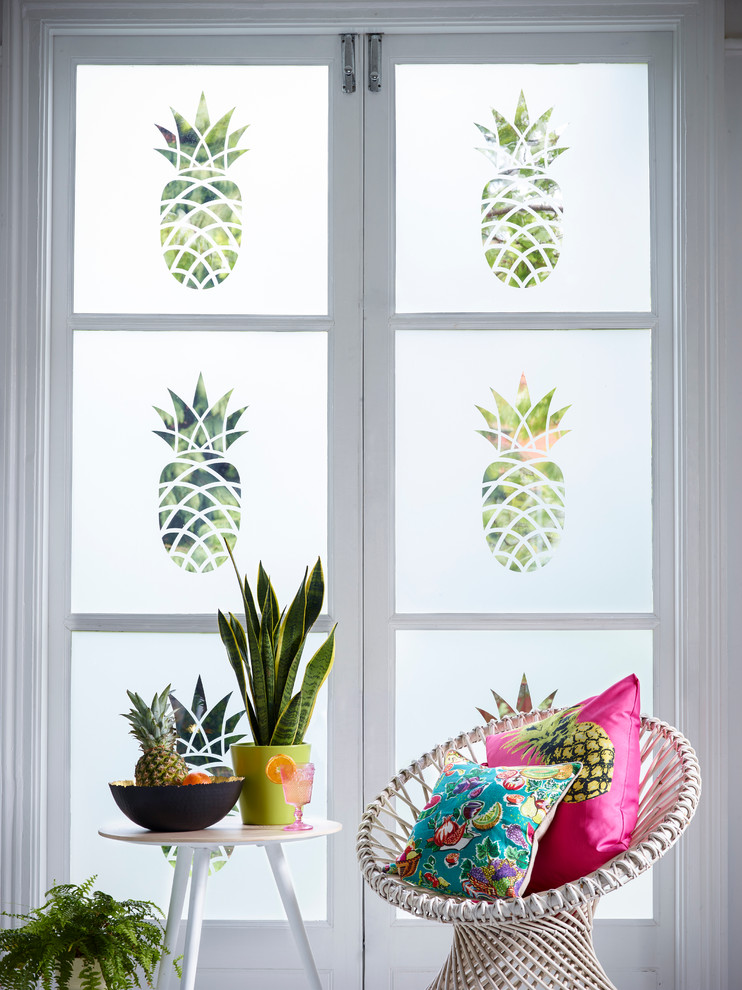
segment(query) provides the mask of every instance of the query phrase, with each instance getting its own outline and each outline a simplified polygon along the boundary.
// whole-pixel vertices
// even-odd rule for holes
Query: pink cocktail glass
[[[295,809],[295,818],[293,823],[283,827],[287,831],[309,830],[314,827],[302,821],[303,807],[311,801],[315,765],[311,763],[297,763],[293,769],[282,766],[278,769],[281,775],[284,797],[286,803],[293,805]]]

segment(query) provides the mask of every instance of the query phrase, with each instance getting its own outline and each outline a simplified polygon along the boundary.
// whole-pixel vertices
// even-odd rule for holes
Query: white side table
[[[157,989],[166,990],[168,965],[174,951],[190,872],[191,884],[180,990],[194,990],[210,856],[211,852],[221,846],[255,845],[264,847],[311,990],[323,990],[296,897],[290,873],[282,848],[282,843],[302,841],[340,832],[342,826],[338,821],[307,819],[313,827],[312,831],[287,832],[280,826],[258,826],[236,825],[225,819],[207,829],[183,832],[156,832],[145,830],[127,821],[99,829],[99,834],[105,838],[146,845],[177,846],[176,862],[167,917],[164,945],[170,955],[163,958],[158,971]]]

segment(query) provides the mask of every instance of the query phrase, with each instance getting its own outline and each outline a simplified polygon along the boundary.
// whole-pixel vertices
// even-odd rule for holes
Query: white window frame
[[[740,314],[742,310],[742,285],[738,272],[739,243],[742,236],[742,198],[739,193],[739,183],[742,172],[742,37],[725,41],[725,103],[727,130],[727,143],[725,147],[726,180],[722,187],[722,201],[725,205],[722,231],[725,260],[725,324],[727,331],[724,343],[724,378],[721,385],[725,388],[727,405],[726,424],[723,439],[726,454],[725,507],[728,520],[735,520],[739,507],[739,493],[742,482],[742,466],[738,458],[739,441],[737,424],[742,416],[742,391],[739,386],[739,378],[742,367],[742,334],[740,330]],[[737,702],[742,690],[742,665],[738,662],[728,664],[727,695],[730,713],[729,744],[733,746],[736,739],[736,727],[733,720]],[[738,657],[742,648],[742,613],[730,608],[728,616],[728,657]],[[728,555],[726,578],[728,588],[739,591],[742,586],[742,559],[733,549]],[[734,920],[742,918],[742,891],[737,884],[731,884],[729,891],[728,923],[730,931],[735,931]],[[742,850],[737,842],[729,842],[728,874],[733,877],[742,876]],[[729,946],[729,973],[742,972],[742,940],[731,938]],[[735,789],[730,791],[728,812],[730,821],[738,820],[742,810],[742,795]]]
[[[49,471],[49,286],[55,268],[48,237],[50,86],[51,39],[66,32],[213,31],[217,25],[241,32],[374,30],[380,17],[399,30],[471,30],[474,25],[501,30],[599,30],[612,27],[667,30],[673,33],[676,116],[674,140],[675,195],[673,261],[676,273],[675,396],[676,553],[675,720],[693,742],[702,759],[704,795],[695,821],[673,855],[678,885],[676,958],[677,990],[723,990],[728,984],[727,782],[724,633],[726,626],[724,511],[722,486],[723,358],[719,329],[719,155],[723,54],[723,4],[718,0],[666,4],[642,0],[626,5],[521,2],[517,3],[447,2],[396,3],[300,2],[272,12],[266,4],[210,4],[201,21],[189,4],[102,6],[95,0],[13,0],[5,6],[1,91],[3,95],[0,152],[2,242],[6,246],[1,272],[3,378],[2,489],[5,496],[0,514],[0,544],[3,548],[0,696],[3,738],[0,807],[0,870],[3,904],[35,904],[46,880],[45,853],[53,814],[46,801],[47,711],[56,700],[48,696],[48,512],[54,480]]]
[[[44,890],[54,878],[69,874],[71,753],[72,636],[76,632],[216,633],[215,613],[182,615],[76,614],[70,612],[71,449],[74,333],[147,329],[184,332],[205,327],[229,331],[318,331],[327,335],[329,460],[348,466],[360,458],[362,419],[357,397],[361,387],[360,267],[354,237],[361,224],[362,203],[349,194],[362,183],[359,112],[342,96],[341,48],[336,33],[298,37],[287,34],[229,40],[228,47],[193,36],[188,52],[155,36],[133,39],[116,33],[103,37],[71,32],[50,34],[48,83],[56,101],[49,118],[50,136],[47,153],[56,163],[49,173],[47,226],[51,256],[66,259],[51,269],[49,289],[49,413],[48,474],[56,491],[46,507],[49,531],[48,592],[45,603],[49,636],[44,689],[51,700],[45,718],[47,787],[46,822],[41,822],[46,863],[39,880]],[[190,316],[74,313],[73,289],[74,137],[76,70],[80,64],[178,63],[201,58],[208,61],[327,65],[329,94],[329,294],[327,315],[294,317],[253,315]],[[360,584],[353,580],[352,562],[360,557],[360,472],[349,471],[352,481],[341,488],[331,470],[328,494],[327,594],[317,630],[327,632],[336,616],[342,618],[336,637],[338,660],[327,686],[328,746],[333,754],[328,782],[328,817],[349,822],[361,802],[360,748],[342,745],[345,738],[357,738],[360,719]],[[354,856],[355,830],[347,828],[326,843],[328,909],[326,917],[308,922],[317,966],[343,985],[361,979],[361,902],[345,882],[343,864]],[[277,987],[288,990],[297,980],[298,958],[287,952],[285,920],[237,921],[207,919],[200,957],[202,976],[218,987],[229,967],[246,966],[273,972]],[[249,865],[241,876],[250,884]],[[242,927],[244,943],[233,936]]]

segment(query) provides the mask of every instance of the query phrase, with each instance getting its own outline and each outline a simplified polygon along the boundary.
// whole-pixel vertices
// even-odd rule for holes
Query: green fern
[[[80,979],[84,990],[133,990],[140,987],[138,969],[143,972],[148,987],[152,987],[155,969],[164,952],[161,910],[151,902],[135,900],[118,901],[108,894],[93,890],[95,875],[80,885],[70,884],[56,885],[46,892],[44,905],[25,914],[1,913],[25,924],[0,931],[0,987],[5,990],[68,990],[75,960],[81,960]],[[181,968],[174,962],[179,976]]]

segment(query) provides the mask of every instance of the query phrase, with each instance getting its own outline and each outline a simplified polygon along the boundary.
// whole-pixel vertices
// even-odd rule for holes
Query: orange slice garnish
[[[277,784],[282,784],[281,770],[284,768],[292,774],[296,768],[296,763],[291,757],[285,754],[277,754],[270,759],[266,765],[265,772],[267,777],[273,782]]]

